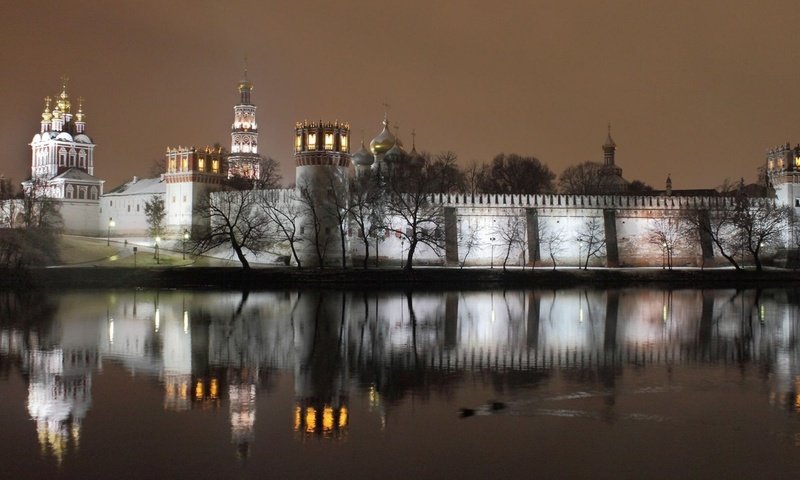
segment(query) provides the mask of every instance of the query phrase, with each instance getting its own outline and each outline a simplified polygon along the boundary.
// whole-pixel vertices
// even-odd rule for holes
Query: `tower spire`
[[[245,105],[251,105],[251,93],[253,89],[253,84],[249,81],[248,74],[248,65],[247,58],[245,55],[244,64],[244,69],[243,76],[242,80],[238,83],[238,89],[240,93],[240,104]]]

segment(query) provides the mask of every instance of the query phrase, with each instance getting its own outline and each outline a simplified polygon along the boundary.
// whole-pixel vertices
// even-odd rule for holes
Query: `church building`
[[[67,79],[63,78],[61,91],[56,97],[51,111],[52,97],[46,97],[39,133],[34,136],[30,144],[32,152],[31,167],[31,178],[22,183],[25,192],[61,200],[61,213],[65,226],[70,232],[86,234],[96,234],[96,220],[99,214],[99,199],[102,195],[104,181],[94,176],[94,142],[86,133],[86,116],[83,111],[83,99],[79,97],[77,111],[73,114],[71,101],[67,91]]]

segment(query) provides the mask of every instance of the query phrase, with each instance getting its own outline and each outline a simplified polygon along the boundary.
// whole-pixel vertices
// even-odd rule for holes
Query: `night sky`
[[[416,129],[418,150],[455,150],[461,162],[487,162],[499,152],[535,155],[558,174],[568,165],[601,158],[608,121],[618,147],[617,162],[627,180],[640,179],[660,189],[670,172],[676,189],[717,187],[726,177],[754,181],[768,147],[787,141],[800,143],[800,11],[794,1],[511,1],[284,1],[235,0],[29,1],[3,2],[0,136],[4,148],[0,171],[18,182],[30,174],[30,140],[38,130],[44,97],[59,92],[61,74],[68,75],[70,97],[84,96],[88,133],[95,141],[95,175],[106,180],[106,191],[135,175],[145,176],[167,146],[221,144],[229,148],[236,89],[247,56],[260,134],[260,152],[280,160],[286,182],[294,181],[292,154],[293,126],[298,119],[350,121],[354,148],[379,133],[385,102],[405,144],[411,145],[410,131]]]

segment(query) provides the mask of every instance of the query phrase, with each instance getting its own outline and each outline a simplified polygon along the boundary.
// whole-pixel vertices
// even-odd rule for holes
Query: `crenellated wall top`
[[[533,195],[515,194],[432,194],[432,201],[445,207],[511,207],[534,208],[538,207],[563,208],[603,209],[607,208],[624,209],[633,209],[644,208],[653,209],[728,208],[734,206],[736,201],[735,197],[685,196],[638,196],[616,195],[572,195],[550,194]],[[774,202],[773,199],[764,198],[752,200],[768,202]]]

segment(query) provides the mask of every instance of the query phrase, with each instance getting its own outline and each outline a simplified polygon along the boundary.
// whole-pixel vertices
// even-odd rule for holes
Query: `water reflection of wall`
[[[215,409],[227,403],[232,442],[239,454],[246,457],[256,436],[257,396],[270,385],[274,370],[293,371],[295,394],[294,410],[280,413],[302,438],[319,435],[337,439],[348,432],[351,412],[348,404],[355,395],[365,398],[382,423],[397,402],[410,392],[424,396],[454,388],[468,372],[485,372],[506,382],[546,381],[553,371],[582,378],[597,374],[609,387],[625,366],[703,362],[755,365],[771,378],[770,402],[800,411],[800,351],[798,347],[798,302],[791,290],[612,290],[574,289],[527,291],[394,293],[290,292],[184,292],[78,293],[58,296],[52,321],[32,334],[16,328],[0,328],[0,356],[15,356],[29,379],[29,411],[48,435],[42,435],[44,448],[54,451],[75,440],[91,403],[91,373],[106,361],[118,362],[133,374],[157,378],[164,395],[164,407],[170,410]]]

